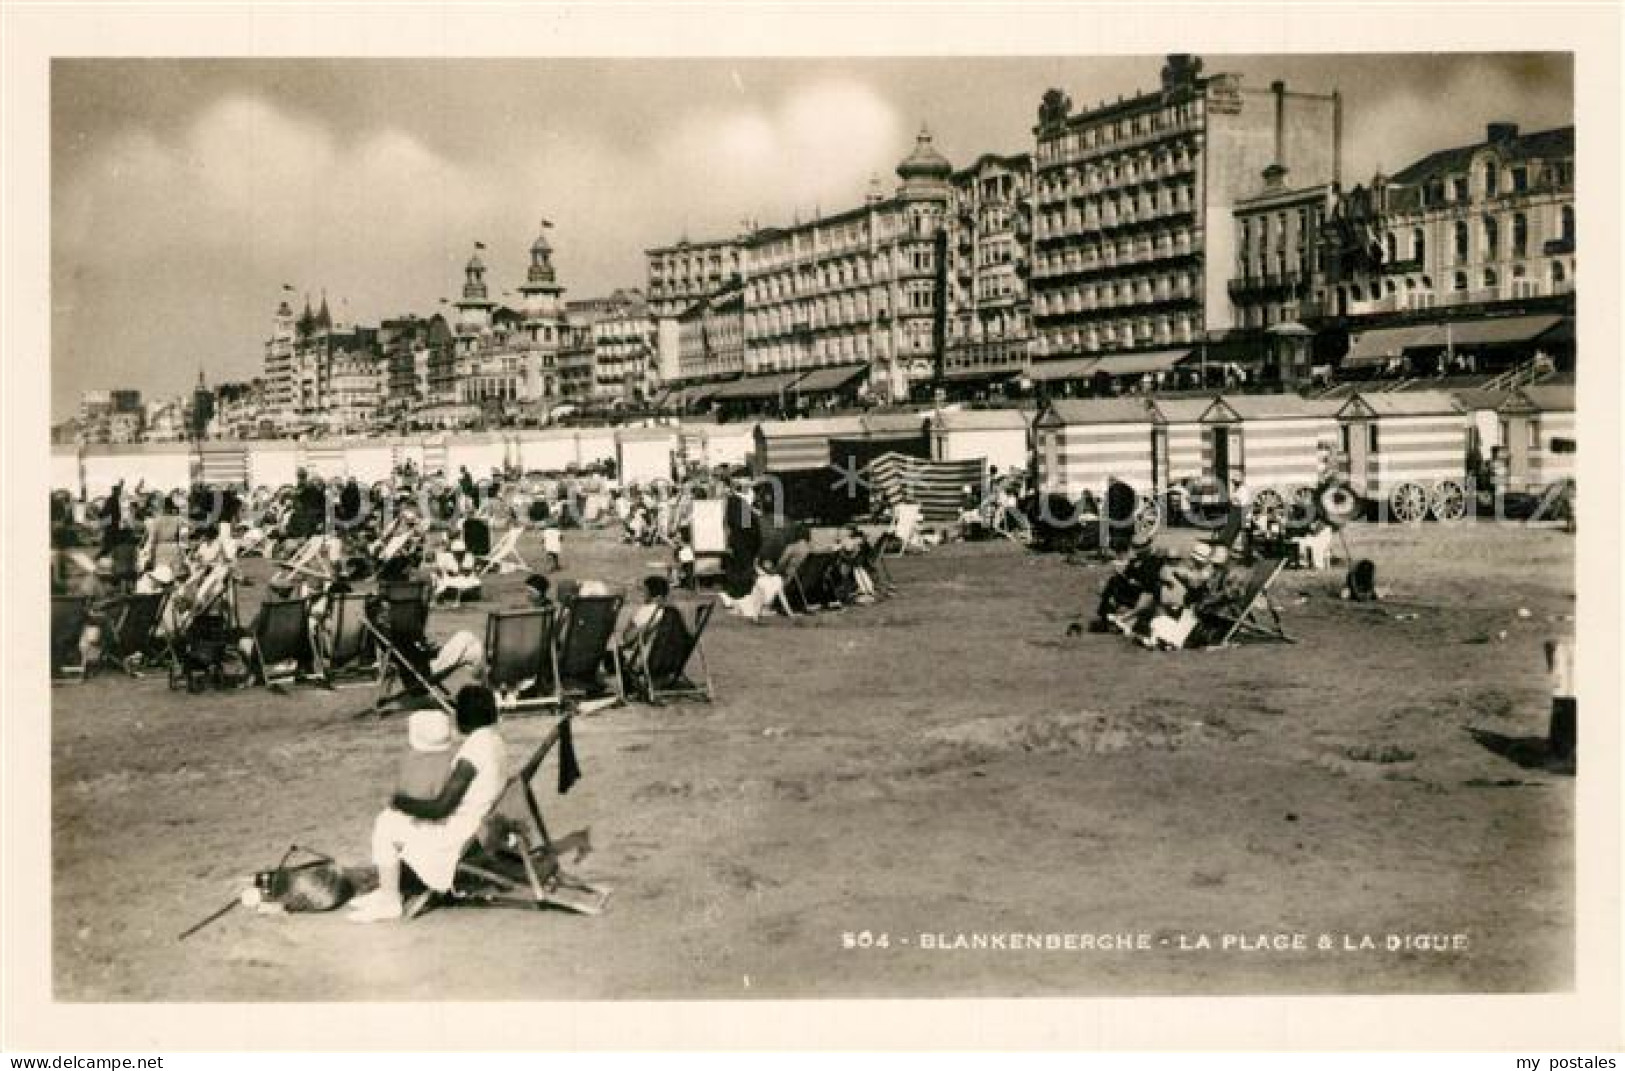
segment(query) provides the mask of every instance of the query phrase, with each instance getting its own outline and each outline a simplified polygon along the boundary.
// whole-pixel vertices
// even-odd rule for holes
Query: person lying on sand
[[[776,573],[775,563],[763,558],[756,565],[756,578],[750,593],[740,598],[733,598],[724,593],[720,597],[723,605],[733,613],[759,623],[763,613],[776,607],[786,616],[792,618],[796,616],[789,603],[785,592],[784,579]]]

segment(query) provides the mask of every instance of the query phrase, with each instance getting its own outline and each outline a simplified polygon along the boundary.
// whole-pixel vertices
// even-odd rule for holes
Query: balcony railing
[[[1575,243],[1573,238],[1559,238],[1546,241],[1543,246],[1543,253],[1548,256],[1564,255],[1571,254],[1575,251]]]

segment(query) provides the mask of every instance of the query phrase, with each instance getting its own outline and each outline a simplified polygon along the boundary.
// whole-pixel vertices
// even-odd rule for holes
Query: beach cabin
[[[367,487],[391,480],[393,476],[396,450],[394,439],[372,438],[368,439],[350,439],[345,444],[345,463],[350,476],[357,480],[362,486]]]
[[[506,469],[510,455],[509,435],[498,432],[473,432],[449,436],[445,439],[446,453],[446,474],[448,479],[458,480],[465,467],[476,484],[488,480],[494,470],[500,473]]]
[[[301,440],[300,445],[300,462],[310,478],[325,481],[335,478],[345,478],[348,474],[345,452],[342,440],[320,438]]]
[[[1039,490],[1047,494],[1060,494],[1072,499],[1087,491],[1102,499],[1111,476],[1133,486],[1143,497],[1152,495],[1156,486],[1152,460],[1153,412],[1141,398],[1056,399],[1043,408],[1033,420]]]
[[[138,486],[148,493],[189,489],[193,483],[195,454],[190,443],[150,443],[121,445],[86,445],[81,456],[85,495],[93,498],[108,495],[114,485],[122,481],[126,491],[133,493]]]
[[[1513,397],[1510,391],[1479,388],[1465,388],[1452,391],[1451,395],[1463,413],[1467,428],[1469,451],[1475,453],[1483,461],[1488,461],[1503,444],[1501,437],[1501,408]]]
[[[202,441],[198,445],[199,479],[206,486],[222,490],[232,488],[240,491],[249,489],[250,468],[248,456],[248,443],[241,440]]]
[[[1023,472],[1028,469],[1031,455],[1030,442],[1032,412],[1015,409],[990,409],[986,410],[939,410],[930,417],[931,458],[938,461],[984,460],[1001,474]]]
[[[672,458],[678,444],[678,433],[674,427],[655,427],[651,428],[624,428],[616,433],[617,453],[616,458],[618,475],[622,486],[643,485],[659,481],[669,483],[672,479]]]
[[[1232,477],[1240,475],[1245,489],[1243,493],[1265,508],[1284,505],[1289,499],[1311,495],[1320,478],[1322,447],[1334,451],[1339,433],[1336,414],[1342,403],[1334,399],[1308,399],[1288,394],[1267,395],[1224,395],[1213,400],[1201,416],[1203,475],[1221,487],[1228,487]]]
[[[1192,398],[1155,398],[1150,403],[1153,420],[1153,474],[1156,490],[1161,493],[1184,481],[1197,481],[1203,477],[1203,416],[1214,400],[1211,396]]]
[[[612,428],[581,428],[576,433],[576,451],[579,465],[585,467],[608,461],[616,460],[618,456],[617,431]]]
[[[576,437],[573,431],[564,428],[538,431],[522,431],[517,434],[515,445],[517,462],[522,472],[562,473],[578,462],[576,448]]]
[[[1575,477],[1576,432],[1574,387],[1534,385],[1517,389],[1500,410],[1507,463],[1507,490],[1539,494],[1558,482]]]
[[[743,466],[748,463],[755,441],[754,435],[755,427],[750,424],[729,424],[725,425],[702,425],[700,431],[700,452],[698,456],[707,468],[714,468],[721,465]]]
[[[80,498],[83,492],[81,469],[80,447],[76,445],[62,444],[52,446],[50,458],[49,479],[51,489],[69,491],[76,498]]]
[[[295,485],[300,464],[299,443],[289,440],[256,440],[249,443],[248,458],[249,469],[248,478],[251,488],[267,488],[274,490]]]
[[[822,470],[830,465],[830,442],[835,439],[862,439],[865,431],[862,419],[856,415],[832,418],[790,421],[766,421],[756,425],[753,432],[754,451],[752,461],[752,472],[758,479],[770,472]]]
[[[1346,459],[1350,489],[1364,501],[1383,504],[1390,518],[1407,523],[1419,522],[1430,515],[1441,521],[1459,520],[1468,508],[1467,458],[1469,445],[1469,421],[1451,393],[1434,390],[1394,392],[1358,392],[1343,402],[1337,412],[1342,456]]]

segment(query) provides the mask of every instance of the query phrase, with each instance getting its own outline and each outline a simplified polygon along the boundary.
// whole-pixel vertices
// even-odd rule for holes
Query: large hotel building
[[[1167,58],[1159,89],[1077,112],[1059,89],[1045,94],[1036,128],[1032,280],[1034,378],[1070,378],[1074,372],[1156,373],[1187,359],[1194,348],[1233,325],[1227,286],[1238,255],[1233,206],[1240,197],[1257,192],[1262,171],[1273,164],[1290,169],[1297,182],[1314,185],[1339,179],[1340,96],[1289,92],[1283,83],[1251,88],[1234,74],[1203,75],[1200,60],[1178,55]]]

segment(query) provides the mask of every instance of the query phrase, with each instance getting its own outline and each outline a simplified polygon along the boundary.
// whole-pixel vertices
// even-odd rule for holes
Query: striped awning
[[[1072,379],[1081,379],[1092,373],[1095,366],[1100,363],[1100,359],[1095,357],[1076,357],[1048,361],[1034,362],[1027,374],[1032,380],[1040,382],[1049,382]]]
[[[734,381],[724,385],[711,396],[715,401],[732,400],[758,400],[776,398],[798,380],[804,373],[790,372],[751,377]]]

